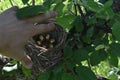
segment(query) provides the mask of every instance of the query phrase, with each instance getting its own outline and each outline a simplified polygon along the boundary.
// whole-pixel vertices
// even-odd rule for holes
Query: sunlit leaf
[[[56,19],[57,23],[61,25],[63,28],[68,30],[68,31],[72,28],[71,24],[75,17],[76,16],[70,15],[65,15],[61,17],[59,17]]]
[[[110,80],[118,80],[118,75],[112,71],[110,73],[109,71],[108,78]]]

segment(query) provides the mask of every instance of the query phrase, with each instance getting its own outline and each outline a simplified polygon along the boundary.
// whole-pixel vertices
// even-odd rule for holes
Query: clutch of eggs
[[[35,41],[38,46],[43,47],[48,49],[56,47],[55,46],[55,42],[56,40],[49,34],[42,34],[44,35],[40,35],[36,36]]]

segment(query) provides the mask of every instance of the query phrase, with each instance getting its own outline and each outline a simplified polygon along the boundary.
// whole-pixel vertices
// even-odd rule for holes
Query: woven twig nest
[[[57,63],[61,60],[63,54],[62,50],[65,44],[66,37],[66,33],[64,29],[59,25],[55,24],[56,26],[57,27],[53,30],[49,32],[42,34],[35,35],[33,38],[33,40],[28,41],[28,44],[26,46],[26,52],[31,58],[33,62],[34,63],[33,68],[32,70],[36,73],[40,71],[44,71],[49,69],[53,67]]]

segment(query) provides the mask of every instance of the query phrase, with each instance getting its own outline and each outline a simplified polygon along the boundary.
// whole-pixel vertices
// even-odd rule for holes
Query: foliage
[[[56,19],[57,23],[61,25],[67,31],[68,35],[65,48],[63,49],[64,53],[63,58],[60,63],[57,64],[52,70],[45,72],[40,72],[40,75],[38,76],[38,80],[97,80],[97,79],[96,75],[105,77],[109,79],[110,80],[118,80],[119,75],[120,71],[119,72],[120,63],[119,65],[120,49],[120,4],[119,0],[13,0],[5,1],[7,0],[4,1],[0,3],[0,7],[1,11],[9,7],[4,4],[15,5],[19,3],[22,5],[18,5],[16,6],[22,7],[19,11],[18,13],[22,14],[19,16],[20,18],[35,15],[42,12],[51,11],[53,10],[58,12],[58,15]],[[29,71],[22,68],[24,74],[25,72],[26,78],[30,75]],[[43,6],[42,7],[46,7],[45,10],[43,8],[41,9],[41,5]],[[25,8],[26,6],[28,11],[26,15],[26,9]],[[4,72],[2,76],[5,76]],[[36,5],[40,5],[40,6],[36,6]],[[11,72],[11,74],[15,74],[13,73]],[[24,10],[25,9],[24,11],[23,9],[24,6]],[[13,2],[8,2],[11,1]]]

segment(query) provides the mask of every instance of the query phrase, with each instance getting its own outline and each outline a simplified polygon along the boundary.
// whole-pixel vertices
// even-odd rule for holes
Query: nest
[[[49,69],[54,67],[62,58],[63,53],[62,50],[65,44],[66,36],[67,36],[65,31],[60,25],[56,24],[55,23],[56,27],[54,30],[53,30],[49,32],[42,34],[35,35],[32,39],[33,40],[29,40],[27,45],[26,46],[26,50],[25,48],[26,53],[30,56],[32,60],[34,65],[33,66],[32,71],[35,71],[33,72],[38,73],[40,71],[45,71]]]

